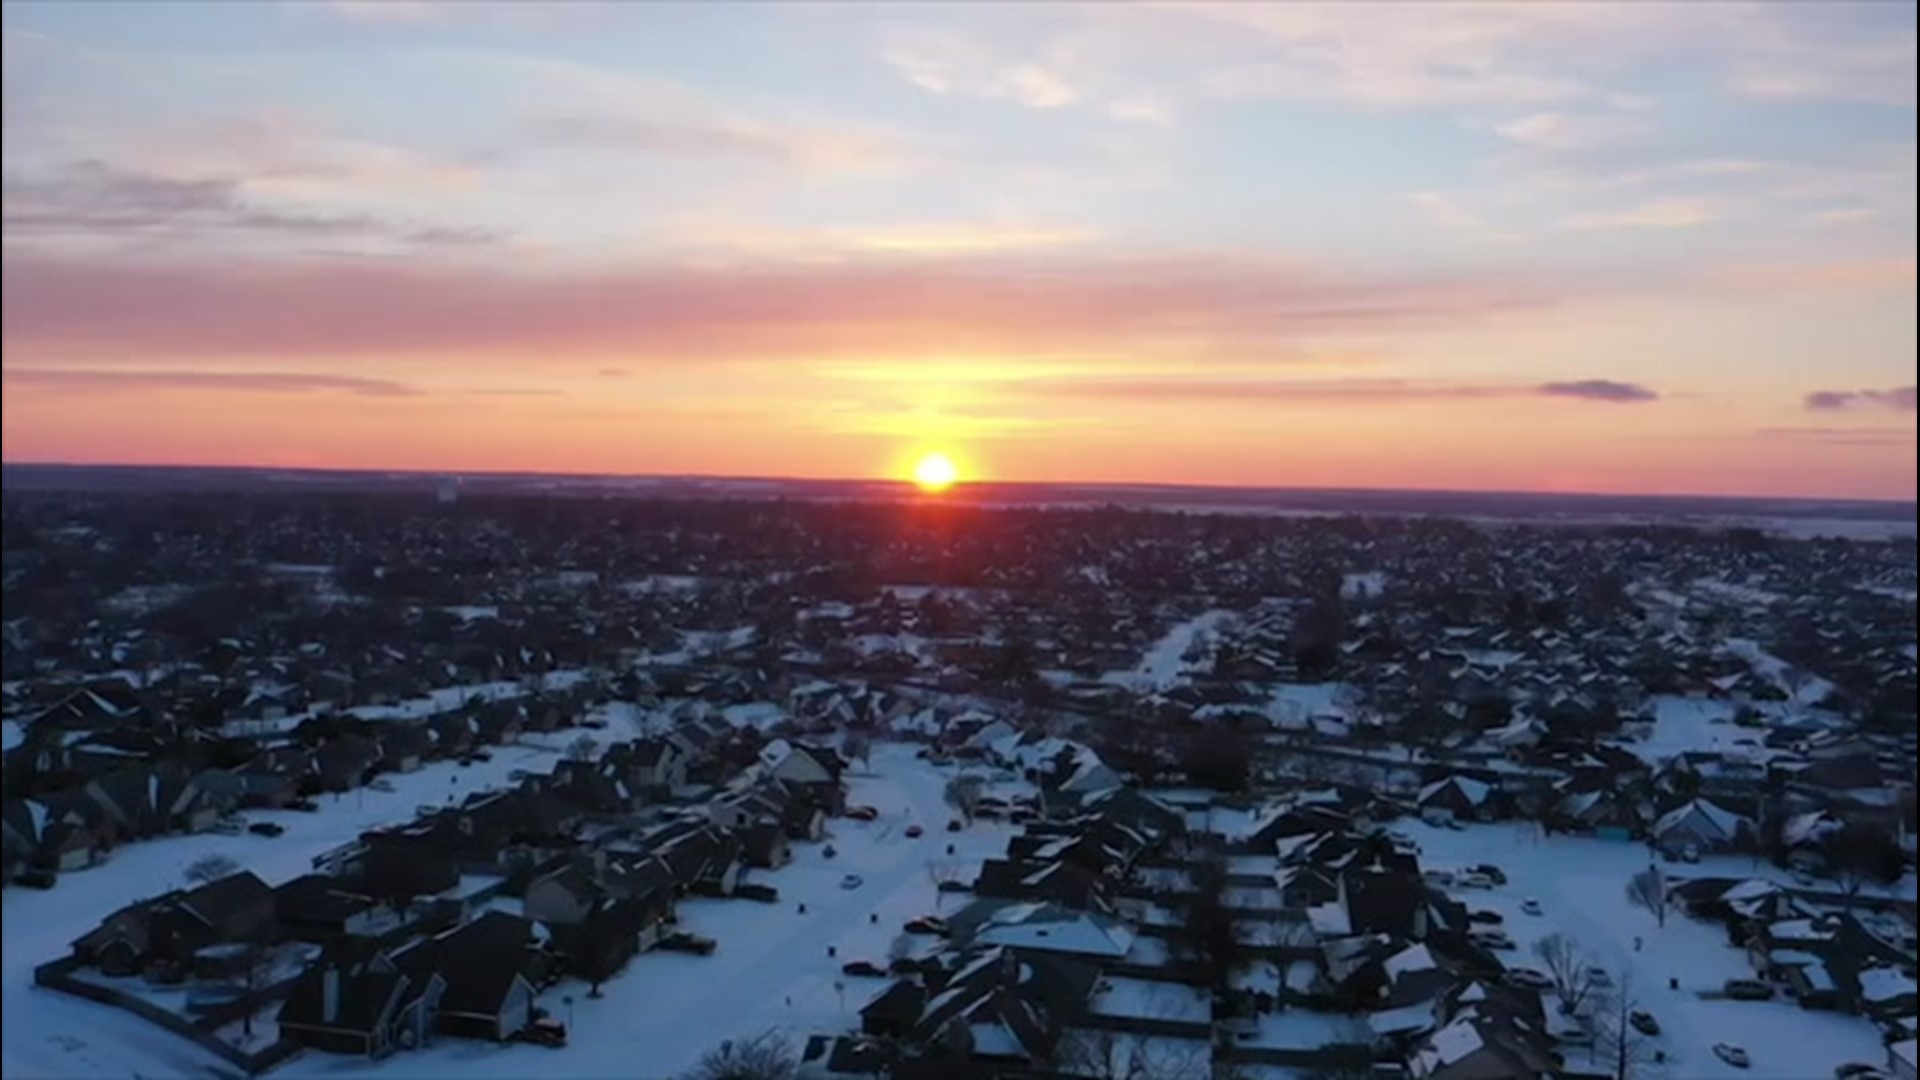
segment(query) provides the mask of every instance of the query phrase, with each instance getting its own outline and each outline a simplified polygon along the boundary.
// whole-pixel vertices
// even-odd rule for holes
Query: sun
[[[951,488],[959,479],[958,469],[950,456],[941,452],[932,452],[923,455],[916,462],[913,469],[913,481],[923,492],[938,493]]]

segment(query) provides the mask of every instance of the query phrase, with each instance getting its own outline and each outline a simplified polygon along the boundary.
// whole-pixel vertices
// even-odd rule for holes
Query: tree
[[[210,854],[195,860],[186,867],[183,876],[190,884],[201,885],[224,879],[240,872],[242,868],[233,859],[217,854]]]
[[[1666,886],[1663,873],[1656,864],[1636,873],[1630,880],[1627,887],[1627,897],[1631,903],[1648,911],[1654,915],[1659,926],[1664,927],[1667,915],[1672,906],[1672,898]]]
[[[984,788],[982,777],[968,773],[962,773],[948,780],[942,793],[947,806],[955,810],[966,824],[971,825],[974,820],[974,813]]]
[[[851,731],[842,739],[841,754],[849,762],[857,761],[870,768],[871,741],[863,734]]]
[[[253,1033],[253,1018],[259,1006],[258,995],[271,983],[277,962],[277,956],[267,935],[258,931],[249,935],[234,946],[238,951],[236,965],[247,1007],[242,1019],[243,1036],[250,1039]]]
[[[784,1037],[776,1030],[769,1030],[751,1038],[727,1040],[705,1054],[698,1063],[682,1075],[678,1080],[791,1080],[796,1070],[796,1063],[792,1052]]]
[[[571,742],[567,747],[565,752],[568,759],[575,761],[585,762],[593,760],[599,748],[597,742],[590,736],[582,735]]]
[[[1612,1070],[1613,1080],[1634,1080],[1646,1071],[1641,1067],[1658,1060],[1649,1038],[1633,1025],[1632,1018],[1640,1006],[1630,993],[1630,972],[1622,971],[1614,981],[1618,989],[1614,994],[1603,996],[1596,1011],[1595,1050]]]
[[[942,906],[948,891],[943,887],[951,882],[959,880],[961,869],[957,860],[947,859],[933,859],[928,862],[927,867],[929,879],[935,886],[936,908]]]
[[[1544,965],[1563,1015],[1576,1015],[1600,989],[1603,980],[1591,956],[1579,948],[1576,942],[1564,934],[1553,934],[1536,942],[1533,951]]]
[[[1860,823],[1849,823],[1834,832],[1827,840],[1827,854],[1829,871],[1849,899],[1855,898],[1868,883],[1890,884],[1900,879],[1904,869],[1904,858],[1897,841],[1884,830]]]
[[[1182,939],[1187,951],[1206,977],[1208,985],[1223,993],[1229,988],[1231,973],[1239,955],[1239,944],[1235,932],[1233,915],[1225,900],[1228,873],[1225,858],[1210,852],[1194,864],[1189,876],[1194,887],[1188,898]]]

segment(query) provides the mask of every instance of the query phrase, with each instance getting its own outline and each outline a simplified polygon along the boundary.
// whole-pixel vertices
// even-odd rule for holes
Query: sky
[[[4,352],[0,455],[11,461],[824,477],[903,477],[922,453],[948,452],[966,479],[1915,498],[1915,6],[1910,3],[1355,3],[589,4],[416,0],[172,3],[0,3],[4,40]]]

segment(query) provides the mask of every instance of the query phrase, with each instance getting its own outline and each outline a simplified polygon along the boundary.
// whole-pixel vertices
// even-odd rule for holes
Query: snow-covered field
[[[1485,862],[1501,867],[1510,884],[1492,890],[1464,889],[1454,894],[1471,908],[1497,911],[1519,950],[1503,955],[1510,966],[1542,967],[1531,951],[1534,942],[1557,932],[1568,935],[1610,972],[1625,973],[1629,996],[1657,1017],[1664,1033],[1651,1044],[1668,1055],[1663,1075],[1648,1066],[1645,1075],[1682,1080],[1712,1080],[1723,1077],[1826,1077],[1842,1062],[1884,1060],[1878,1030],[1865,1020],[1837,1013],[1805,1010],[1783,998],[1763,1003],[1700,998],[1701,991],[1715,991],[1728,979],[1753,977],[1744,951],[1729,945],[1724,927],[1671,912],[1663,928],[1651,913],[1628,902],[1626,888],[1631,875],[1647,866],[1648,852],[1637,844],[1564,836],[1543,837],[1529,824],[1476,826],[1458,832],[1409,821],[1398,826],[1421,844],[1423,867],[1449,869]],[[1747,857],[1727,856],[1684,867],[1687,875],[1709,877],[1769,876],[1773,868]],[[1710,1048],[1720,1041],[1743,1046],[1752,1057],[1752,1068],[1742,1071],[1719,1061]],[[1543,914],[1531,917],[1521,910],[1527,898],[1539,900]],[[1583,1065],[1586,1050],[1568,1048],[1570,1064]]]
[[[427,1049],[380,1062],[308,1052],[274,1071],[275,1076],[521,1077],[545,1073],[644,1080],[675,1075],[720,1041],[779,1027],[795,1037],[856,1026],[858,1010],[887,982],[841,976],[842,963],[865,958],[883,966],[905,919],[959,907],[965,896],[939,897],[935,878],[946,874],[970,880],[984,857],[1003,851],[1011,827],[985,821],[957,834],[945,832],[944,771],[914,757],[911,746],[875,746],[872,767],[850,775],[850,800],[882,811],[875,823],[836,819],[830,827],[837,857],[827,859],[820,844],[795,845],[792,865],[748,878],[780,889],[779,903],[699,899],[680,906],[683,929],[718,939],[719,949],[708,958],[657,952],[640,955],[593,1000],[584,985],[564,982],[542,996],[540,1003],[562,1019],[573,1016],[571,1045],[561,1051],[443,1039]],[[410,819],[415,806],[504,781],[512,768],[546,768],[577,732],[538,736],[543,748],[497,748],[493,761],[468,768],[440,764],[396,780],[395,793],[350,793],[317,814],[264,813],[289,827],[282,838],[210,836],[171,838],[124,849],[104,868],[66,876],[51,893],[9,888],[4,895],[4,1069],[7,1080],[77,1076],[208,1076],[232,1071],[189,1043],[118,1010],[31,987],[32,967],[67,952],[69,943],[118,906],[179,885],[181,869],[202,854],[224,854],[274,884],[309,870],[310,859],[373,826]],[[924,826],[924,837],[904,836],[912,822]],[[841,887],[847,873],[863,879],[857,888]],[[935,939],[914,938],[923,950]]]

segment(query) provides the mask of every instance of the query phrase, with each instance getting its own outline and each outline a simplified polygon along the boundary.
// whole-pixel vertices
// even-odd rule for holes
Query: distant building
[[[459,500],[460,478],[456,476],[442,477],[438,484],[436,494],[437,501],[442,504],[453,504]]]

